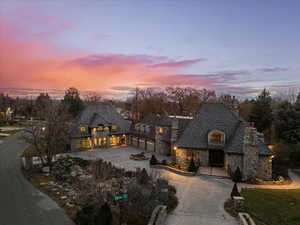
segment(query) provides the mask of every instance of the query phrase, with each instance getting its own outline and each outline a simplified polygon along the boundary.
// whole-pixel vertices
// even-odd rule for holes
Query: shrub
[[[234,173],[232,178],[233,182],[237,183],[242,181],[242,174],[239,167],[237,167]]]
[[[84,207],[79,211],[77,212],[75,222],[79,225],[90,225],[94,224],[94,212],[95,210],[93,206],[89,205]]]
[[[150,179],[150,177],[149,177],[145,168],[143,168],[143,169],[140,174],[139,174],[137,178],[138,178],[137,180],[139,184],[143,185],[147,185]]]
[[[189,165],[188,170],[190,172],[196,172],[196,168],[193,158],[192,158]]]
[[[158,161],[155,156],[156,155],[152,155],[150,161],[150,165],[155,165],[159,162]]]
[[[100,209],[96,216],[95,221],[95,225],[111,225],[112,223],[112,213],[110,207],[106,202]]]
[[[241,196],[238,190],[237,183],[234,183],[234,184],[231,194],[231,195],[232,200],[234,196]]]

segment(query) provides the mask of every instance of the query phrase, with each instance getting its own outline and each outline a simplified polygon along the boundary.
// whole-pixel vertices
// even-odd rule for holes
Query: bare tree
[[[65,112],[61,110],[58,106],[53,104],[49,104],[49,105],[40,111],[39,114],[42,114],[45,119],[44,121],[35,124],[25,129],[25,133],[23,136],[26,142],[32,145],[33,149],[40,158],[43,165],[51,166],[52,164],[53,157],[57,154],[62,152],[66,149],[66,145],[68,140],[69,128],[69,122],[68,124],[69,115]]]

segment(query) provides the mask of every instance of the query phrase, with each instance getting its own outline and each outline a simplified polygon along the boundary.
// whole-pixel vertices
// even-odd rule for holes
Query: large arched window
[[[221,131],[217,130],[212,130],[214,131],[210,131],[208,135],[208,142],[212,144],[224,144],[225,142],[225,133]]]

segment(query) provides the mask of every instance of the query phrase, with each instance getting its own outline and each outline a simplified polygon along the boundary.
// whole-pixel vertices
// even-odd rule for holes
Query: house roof
[[[245,128],[249,125],[245,121],[237,116],[222,103],[207,103],[202,105],[200,109],[196,114],[193,120],[189,123],[176,143],[177,147],[192,149],[208,149],[212,150],[219,149],[223,149],[224,152],[236,154],[243,154],[243,143]],[[208,133],[214,130],[221,131],[225,133],[225,145],[213,145],[208,143]],[[264,143],[260,142],[258,146],[259,147],[260,155],[265,155],[272,154],[272,152],[266,148]]]
[[[88,126],[92,128],[98,127],[100,125],[106,126],[117,125],[117,132],[115,133],[128,133],[129,131],[131,122],[127,120],[124,120],[121,116],[116,110],[114,106],[108,103],[100,103],[96,104],[90,105],[84,109],[76,119],[75,123],[77,127],[82,126]]]

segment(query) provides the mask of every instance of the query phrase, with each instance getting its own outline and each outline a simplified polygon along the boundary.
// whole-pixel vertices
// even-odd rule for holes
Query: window
[[[93,135],[96,135],[97,133],[97,129],[95,128],[93,128]]]
[[[81,133],[82,132],[86,132],[86,127],[82,126],[80,128]]]
[[[208,141],[209,143],[218,144],[224,144],[225,142],[225,136],[224,132],[218,131],[211,131],[208,136]]]
[[[162,127],[159,128],[159,132],[161,135],[164,131],[164,128]]]
[[[111,127],[112,131],[116,131],[117,129],[117,125],[112,125]]]
[[[103,131],[103,126],[100,126],[96,129],[99,131]]]
[[[88,139],[81,139],[77,140],[76,147],[79,148],[90,148],[91,146],[91,142],[90,138],[86,138]]]
[[[109,131],[109,127],[104,127],[104,131]]]

